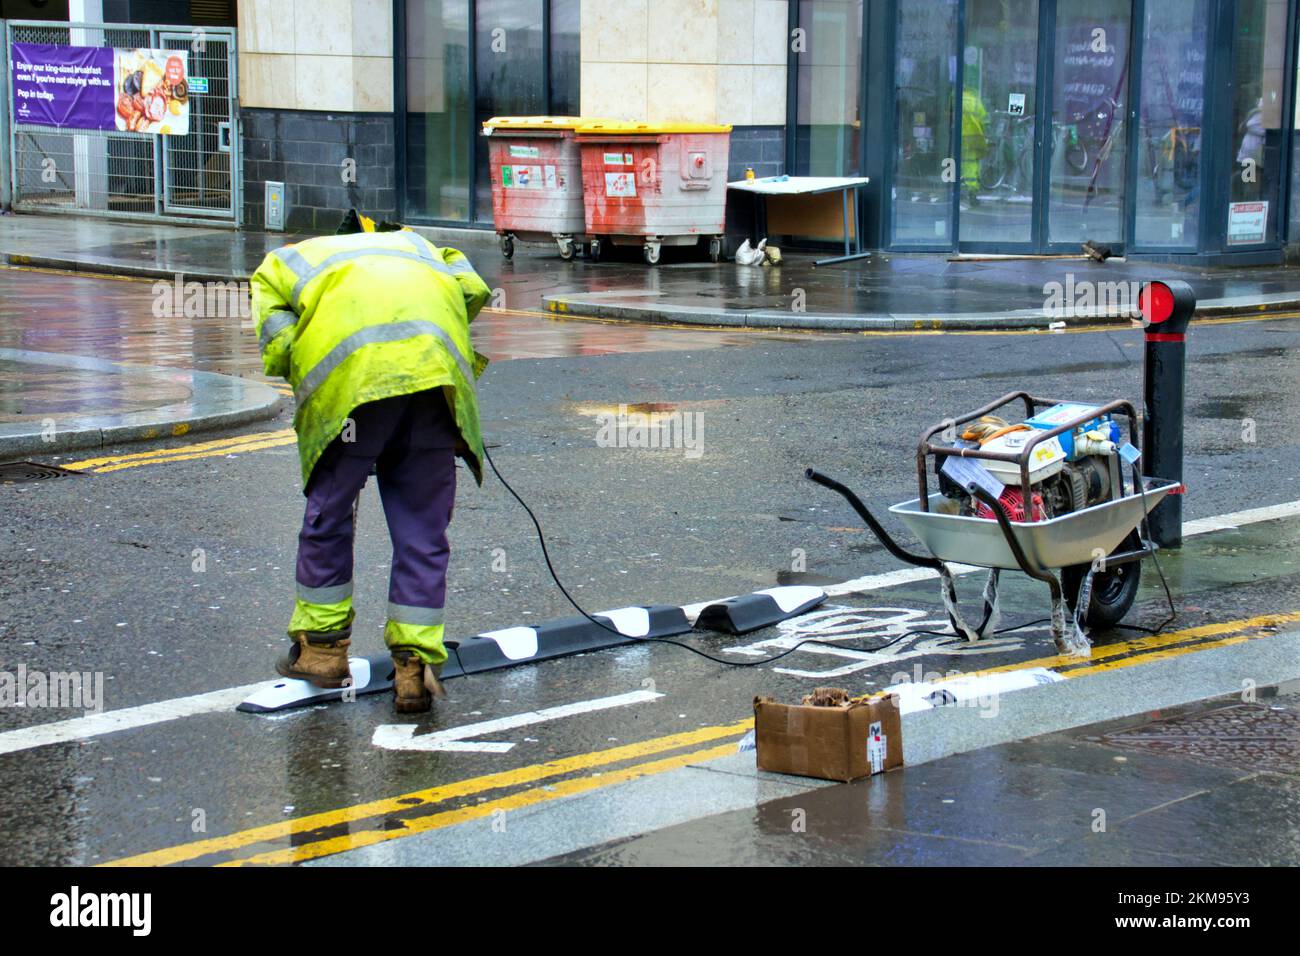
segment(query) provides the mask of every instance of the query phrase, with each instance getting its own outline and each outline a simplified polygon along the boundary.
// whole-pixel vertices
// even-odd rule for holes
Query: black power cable
[[[1162,633],[1166,627],[1177,619],[1177,610],[1167,581],[1160,564],[1158,554],[1159,546],[1153,543],[1151,556],[1164,591],[1169,612],[1169,616],[1155,628],[1149,628],[1138,625],[1115,624],[1116,628],[1136,631],[1154,636]],[[1135,485],[1142,499],[1143,515],[1139,526],[1144,532],[1142,539],[1150,544],[1149,513],[1146,503],[1146,490],[1140,470],[1136,462],[1129,463],[1133,473]]]
[[[552,562],[540,522],[529,506],[502,475],[484,446],[484,453],[486,460],[499,481],[526,512],[534,525],[548,571],[553,581],[567,600],[581,615],[594,624],[624,639],[638,642],[661,643],[681,648],[713,662],[734,667],[754,667],[773,663],[808,645],[875,653],[886,649],[912,636],[921,635],[950,636],[947,632],[925,631],[909,631],[888,642],[868,648],[854,647],[841,643],[812,639],[805,639],[780,653],[760,660],[740,661],[722,659],[683,642],[667,638],[640,637],[626,634],[593,616],[577,603],[560,580]],[[998,630],[994,634],[1001,634],[1043,623],[1045,619]]]

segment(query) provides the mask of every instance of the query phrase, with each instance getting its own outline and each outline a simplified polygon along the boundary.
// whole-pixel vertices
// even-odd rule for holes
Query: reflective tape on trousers
[[[345,583],[331,586],[319,587],[308,587],[298,582],[296,594],[298,599],[306,603],[318,605],[335,605],[351,597],[353,593],[353,583],[350,581]]]
[[[444,623],[444,608],[426,608],[396,604],[389,602],[387,610],[387,618],[390,622],[415,626],[436,626]]]

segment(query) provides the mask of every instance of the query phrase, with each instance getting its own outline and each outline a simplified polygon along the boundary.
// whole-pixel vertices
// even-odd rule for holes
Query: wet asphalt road
[[[1129,330],[1059,335],[794,336],[732,335],[683,349],[668,338],[712,333],[660,331],[664,345],[637,352],[509,359],[505,346],[480,383],[484,430],[500,468],[541,517],[559,571],[577,598],[593,611],[630,604],[684,604],[782,583],[831,582],[898,568],[839,499],[801,479],[808,464],[842,479],[879,509],[916,494],[912,452],[920,427],[1019,387],[1064,399],[1101,401],[1140,394],[1141,334]],[[782,662],[803,675],[721,667],[671,647],[633,647],[454,681],[449,701],[428,717],[395,717],[385,696],[267,718],[224,712],[0,756],[7,792],[0,830],[0,862],[95,863],[445,783],[743,718],[756,692],[790,700],[816,684],[826,656],[802,652]],[[292,600],[294,545],[302,508],[295,448],[285,444],[242,454],[163,463],[97,475],[0,488],[0,669],[102,671],[110,710],[267,680]],[[1189,339],[1186,518],[1196,518],[1298,499],[1300,319],[1197,327]],[[452,540],[448,635],[552,620],[571,612],[546,575],[528,519],[495,480],[478,489],[462,468]],[[1292,541],[1257,535],[1243,554],[1191,562],[1217,548],[1208,538],[1165,563],[1188,624],[1300,609]],[[416,722],[422,732],[640,689],[648,680],[663,699],[494,735],[518,744],[509,754],[395,753],[371,746],[376,725]],[[703,453],[597,447],[595,414],[623,402],[699,414]],[[369,487],[362,498],[356,579],[356,652],[380,652],[388,550],[377,494]],[[944,671],[1051,654],[1047,633],[1030,629],[994,648],[933,646],[904,665]],[[834,606],[903,608],[918,622],[943,625],[935,588],[929,583],[833,600]],[[1021,580],[1005,585],[1008,624],[1041,617],[1046,595]],[[68,711],[0,711],[0,731],[78,715]],[[856,692],[885,685],[899,666],[887,665],[836,679]],[[1149,575],[1134,622],[1160,623],[1159,591]],[[743,638],[699,637],[692,642],[714,652],[778,635],[760,632]],[[607,340],[611,327],[570,324],[559,334]],[[288,413],[244,432],[289,428]],[[546,319],[510,316],[522,331]],[[1245,419],[1254,421],[1255,442],[1242,442]],[[867,627],[858,646],[880,644]]]

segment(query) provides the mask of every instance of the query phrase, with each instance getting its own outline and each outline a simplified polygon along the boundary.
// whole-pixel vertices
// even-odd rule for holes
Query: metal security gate
[[[5,55],[14,43],[39,43],[78,46],[188,50],[189,132],[184,136],[57,128],[11,121],[8,146],[13,208],[21,212],[43,212],[173,222],[200,222],[213,225],[240,225],[240,145],[237,132],[237,32],[232,28],[90,23],[58,23],[14,20],[5,25]],[[7,95],[2,109],[11,111],[12,95]]]

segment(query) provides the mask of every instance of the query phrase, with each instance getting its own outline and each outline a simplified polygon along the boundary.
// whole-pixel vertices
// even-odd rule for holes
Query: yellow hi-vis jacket
[[[253,318],[267,374],[286,378],[293,387],[297,406],[295,417],[304,489],[320,454],[341,431],[354,408],[367,402],[442,387],[465,446],[459,450],[481,485],[483,448],[474,382],[487,363],[471,347],[469,325],[489,297],[489,290],[462,252],[435,247],[412,230],[317,237],[276,249],[267,255],[250,280]]]

